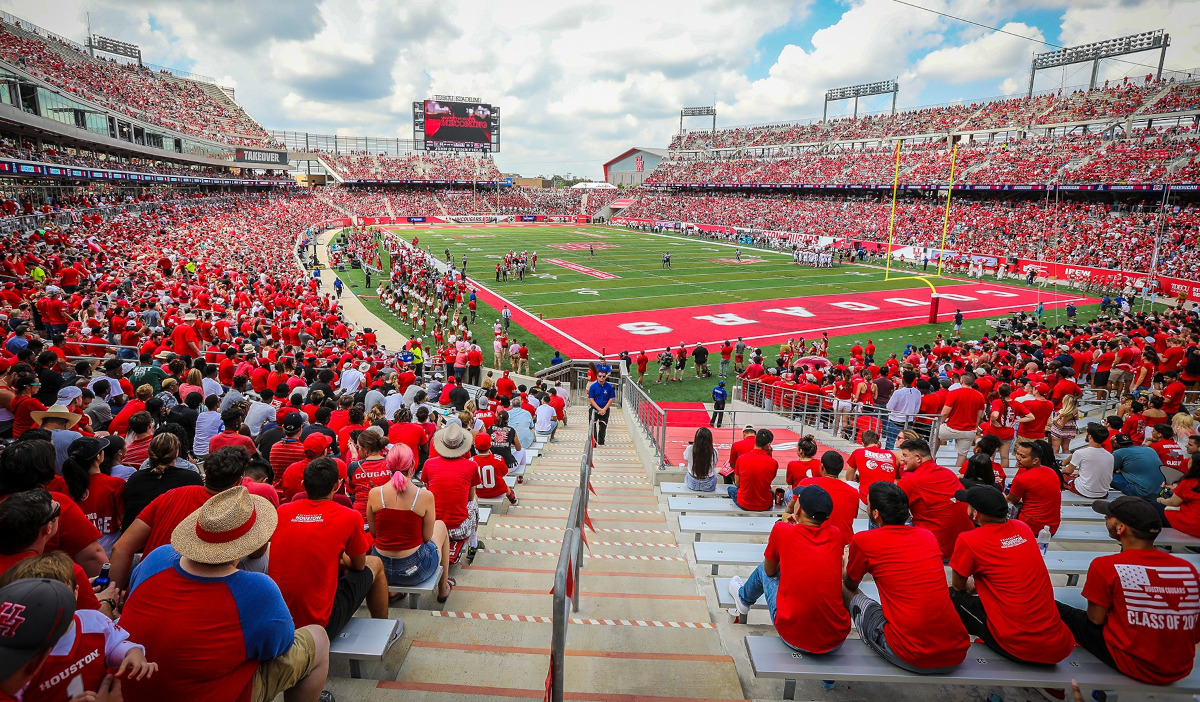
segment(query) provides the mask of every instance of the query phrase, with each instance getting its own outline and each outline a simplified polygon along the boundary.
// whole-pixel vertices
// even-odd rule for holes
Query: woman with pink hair
[[[455,582],[449,575],[449,539],[446,524],[436,518],[434,493],[415,485],[410,479],[416,461],[412,451],[406,444],[393,444],[386,454],[386,464],[392,475],[389,481],[370,490],[366,510],[367,525],[376,542],[370,552],[382,560],[389,585],[412,586],[424,582],[433,576],[439,564],[442,568],[437,597],[439,603],[445,603]]]

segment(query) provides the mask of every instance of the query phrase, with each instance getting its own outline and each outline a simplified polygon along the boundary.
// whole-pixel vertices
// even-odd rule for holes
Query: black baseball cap
[[[993,486],[983,485],[976,485],[964,490],[959,490],[954,494],[957,501],[966,503],[979,512],[986,515],[997,518],[1006,518],[1008,513],[1008,503],[1002,492]]]
[[[0,680],[11,676],[38,654],[54,645],[72,623],[75,610],[75,597],[69,587],[62,582],[41,578],[30,578],[16,581],[0,589]]]
[[[817,485],[807,485],[796,494],[800,509],[812,519],[818,522],[823,522],[829,518],[833,509],[833,502],[831,497],[825,489]]]
[[[1093,510],[1100,514],[1113,517],[1119,521],[1134,529],[1153,534],[1158,534],[1162,528],[1162,521],[1158,512],[1148,501],[1138,497],[1130,496],[1122,496],[1111,501],[1105,500],[1097,500],[1092,503]]]
[[[1121,433],[1113,436],[1111,442],[1114,449],[1119,448],[1123,448],[1133,446],[1134,442],[1129,434]]]
[[[289,433],[293,433],[302,429],[304,425],[304,419],[303,415],[297,412],[290,412],[285,417],[282,424],[284,430]]]

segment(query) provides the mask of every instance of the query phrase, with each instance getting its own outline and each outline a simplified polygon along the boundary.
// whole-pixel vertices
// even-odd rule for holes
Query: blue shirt
[[[718,386],[713,388],[712,393],[712,398],[714,402],[725,402],[727,398],[727,392],[725,388]]]
[[[589,387],[588,396],[599,408],[604,408],[605,404],[609,402],[615,398],[616,392],[615,386],[607,382],[603,383],[595,382]]]
[[[1129,495],[1149,499],[1157,497],[1165,479],[1161,470],[1162,463],[1156,451],[1148,446],[1131,446],[1113,451],[1114,465],[1114,472],[1119,472],[1129,484],[1129,489],[1123,492]]]
[[[560,355],[555,355],[550,361],[550,365],[557,365],[563,363],[563,359]]]

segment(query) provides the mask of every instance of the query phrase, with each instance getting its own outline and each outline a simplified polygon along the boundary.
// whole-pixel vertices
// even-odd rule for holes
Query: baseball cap
[[[1040,394],[1044,395],[1048,395],[1051,393],[1051,389],[1049,385],[1043,382],[1035,383],[1034,389]]]
[[[0,589],[0,611],[7,615],[3,632],[0,638],[0,680],[11,676],[43,650],[50,648],[67,630],[73,621],[75,597],[65,583],[43,578],[30,578],[16,581]]]
[[[476,450],[481,452],[486,451],[490,451],[492,442],[489,435],[485,433],[480,433],[474,437],[474,446]]]
[[[809,517],[818,522],[823,522],[831,515],[833,508],[832,498],[826,490],[816,485],[810,485],[805,487],[797,493],[799,506]]]
[[[1001,491],[991,486],[977,485],[965,490],[958,490],[954,496],[957,501],[966,503],[981,513],[992,517],[1003,518],[1008,515],[1008,503]]]
[[[1112,517],[1132,528],[1140,531],[1156,534],[1162,530],[1162,521],[1157,511],[1148,501],[1138,497],[1128,496],[1123,496],[1111,501],[1103,500],[1097,500],[1092,503],[1092,509],[1099,514]]]
[[[1117,434],[1112,437],[1111,443],[1114,449],[1129,447],[1135,445],[1130,435],[1122,433],[1121,434]]]
[[[301,430],[304,424],[304,416],[297,412],[290,412],[285,417],[282,424],[283,429],[287,432],[291,433]]]
[[[68,406],[73,400],[82,396],[82,390],[74,385],[61,388],[57,394],[57,398],[54,404]]]
[[[332,438],[320,432],[312,434],[308,437],[303,442],[306,453],[310,452],[315,455],[321,453],[329,447],[332,443]]]

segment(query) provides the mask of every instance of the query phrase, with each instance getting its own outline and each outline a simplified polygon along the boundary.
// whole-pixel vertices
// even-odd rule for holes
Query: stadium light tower
[[[1155,80],[1161,78],[1167,48],[1170,44],[1170,37],[1163,29],[1072,47],[1033,55],[1027,98],[1032,96],[1035,76],[1038,70],[1087,62],[1093,63],[1089,86],[1089,90],[1095,87],[1100,60],[1113,57],[1153,50],[1160,50],[1160,55]]]
[[[857,118],[858,99],[865,96],[892,93],[891,115],[895,113],[896,99],[899,89],[898,82],[894,79],[832,89],[827,91],[825,95],[822,122],[827,119],[828,102],[832,101],[850,99],[854,99],[854,117]]]

